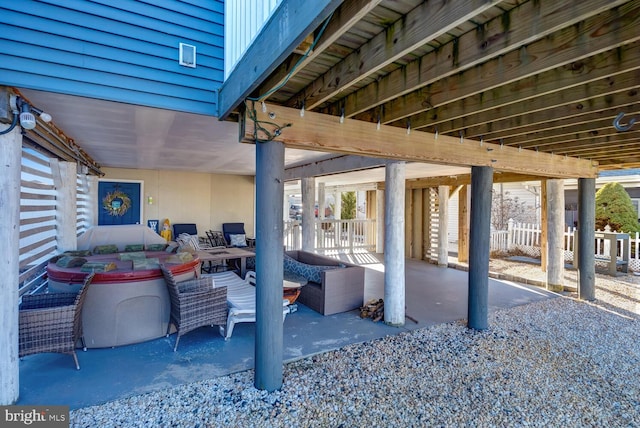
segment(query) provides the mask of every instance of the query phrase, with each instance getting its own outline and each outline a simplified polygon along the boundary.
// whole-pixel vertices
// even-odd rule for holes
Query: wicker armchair
[[[226,326],[227,310],[227,287],[213,287],[213,281],[211,277],[205,277],[181,282],[177,282],[172,272],[166,266],[160,265],[166,282],[171,302],[171,311],[170,320],[167,330],[168,337],[172,323],[176,328],[177,334],[174,351],[176,351],[181,336],[199,327],[210,325]]]
[[[78,340],[82,342],[82,347],[86,351],[85,343],[83,338],[81,317],[83,304],[90,284],[95,274],[92,273],[86,276],[83,286],[78,293],[52,293],[28,295],[23,296],[19,311],[19,357],[46,352],[69,354],[73,356],[77,369],[80,369],[79,363],[75,350]]]

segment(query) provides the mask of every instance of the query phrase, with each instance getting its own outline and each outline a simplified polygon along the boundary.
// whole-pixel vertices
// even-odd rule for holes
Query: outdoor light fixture
[[[19,118],[19,123],[23,130],[35,129],[37,123],[35,113],[46,123],[50,122],[52,119],[51,115],[37,108],[30,105],[29,103],[19,96],[11,95],[10,100],[10,105],[13,115],[13,120],[9,128],[0,132],[0,135],[10,132],[18,123]]]
[[[35,115],[31,112],[29,104],[24,101],[20,107],[21,114],[19,115],[20,123],[23,129],[34,129],[36,126],[36,119]]]

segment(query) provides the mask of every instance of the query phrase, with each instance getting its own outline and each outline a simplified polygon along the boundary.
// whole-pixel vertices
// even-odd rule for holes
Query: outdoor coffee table
[[[306,285],[308,281],[305,277],[289,272],[285,271],[283,277],[283,297],[289,300],[290,304],[290,312],[295,312],[297,309],[297,305],[294,304],[300,294],[302,286]]]
[[[250,251],[234,247],[230,247],[228,248],[214,249],[197,251],[198,258],[203,262],[207,262],[212,261],[221,262],[225,260],[236,259],[240,259],[240,273],[241,277],[244,277],[246,270],[246,258],[251,257],[255,257],[255,252]]]

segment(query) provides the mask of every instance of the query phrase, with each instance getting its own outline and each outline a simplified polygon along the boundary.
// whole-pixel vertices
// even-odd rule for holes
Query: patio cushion
[[[128,244],[130,245],[125,245],[124,251],[127,252],[135,252],[144,251],[144,245],[142,244]]]
[[[343,265],[334,266],[312,265],[300,262],[286,254],[284,256],[284,271],[294,273],[303,276],[309,281],[319,283],[323,282],[321,273],[326,270],[337,269],[345,266]]]
[[[176,240],[180,245],[181,247],[185,247],[189,248],[194,251],[200,250],[199,239],[196,235],[191,235],[184,233],[180,234]]]
[[[143,251],[138,251],[136,252],[124,253],[120,253],[119,255],[119,259],[123,261],[132,260],[136,260],[145,259],[147,254]]]
[[[230,239],[230,245],[236,247],[245,247],[247,246],[246,239],[246,235],[244,234],[231,234],[229,235]]]
[[[119,251],[117,245],[99,245],[94,248],[93,253],[96,254],[109,254],[116,253]]]
[[[146,250],[149,251],[164,251],[167,246],[167,244],[150,244],[146,246]]]

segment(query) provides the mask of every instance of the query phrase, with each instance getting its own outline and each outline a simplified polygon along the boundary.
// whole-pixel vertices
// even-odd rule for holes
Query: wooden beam
[[[463,71],[544,37],[564,27],[572,25],[584,19],[621,4],[627,0],[619,0],[614,2],[603,0],[574,0],[569,3],[550,0],[527,2],[497,17],[477,28],[464,34],[434,51],[413,61],[349,95],[339,105],[335,105],[324,112],[335,112],[344,105],[346,117],[364,112],[372,107],[386,102],[443,78]]]
[[[376,157],[393,160],[400,160],[462,166],[488,166],[505,171],[543,176],[563,178],[592,177],[597,176],[597,165],[589,161],[524,150],[492,144],[481,144],[477,141],[460,139],[441,135],[436,138],[435,134],[405,130],[389,126],[381,126],[379,131],[375,124],[346,118],[342,124],[336,117],[308,111],[302,118],[298,110],[279,106],[270,106],[269,111],[263,113],[260,108],[245,112],[241,134],[242,141],[252,143],[258,140],[267,140],[271,137],[275,140],[283,142],[287,147],[320,151]]]
[[[334,13],[324,32],[316,43],[312,51],[305,57],[299,54],[294,54],[276,69],[258,90],[258,94],[265,94],[280,86],[284,82],[294,76],[307,65],[315,59],[332,45],[356,23],[377,6],[383,0],[346,0]]]
[[[451,176],[429,177],[424,178],[412,179],[407,180],[405,187],[408,189],[427,188],[434,188],[443,185],[460,187],[463,186],[470,185],[471,181],[471,177],[470,174],[461,174],[463,175]],[[538,181],[546,178],[542,176],[521,174],[502,171],[494,171],[494,183],[520,182],[531,181]],[[376,184],[378,189],[383,190],[384,188],[384,182],[380,182]]]
[[[334,158],[317,161],[302,165],[286,169],[284,177],[285,181],[296,180],[305,177],[314,177],[334,174],[339,173],[379,167],[385,165],[385,161],[378,158],[372,158],[360,156],[340,156]]]
[[[427,87],[395,99],[384,105],[381,122],[387,123],[405,118],[418,112],[452,102],[542,73],[553,69],[584,60],[601,52],[605,52],[635,41],[640,40],[640,6],[635,2],[631,2],[616,9],[605,12],[586,20],[578,26],[567,27],[549,37],[540,40],[475,67],[462,73],[439,80]],[[368,120],[357,115],[356,118]],[[368,115],[370,121],[372,113]]]
[[[304,99],[307,108],[313,109],[344,89],[356,83],[406,55],[428,42],[442,35],[499,3],[499,0],[468,0],[461,2],[424,2],[363,45],[333,67],[291,99],[287,106],[293,106],[294,100]]]
[[[224,121],[234,109],[238,107],[249,94],[262,83],[291,52],[342,3],[342,0],[315,0],[311,2],[304,0],[283,0],[271,17],[237,64],[234,70],[225,81],[219,91],[218,108],[218,117]]]

